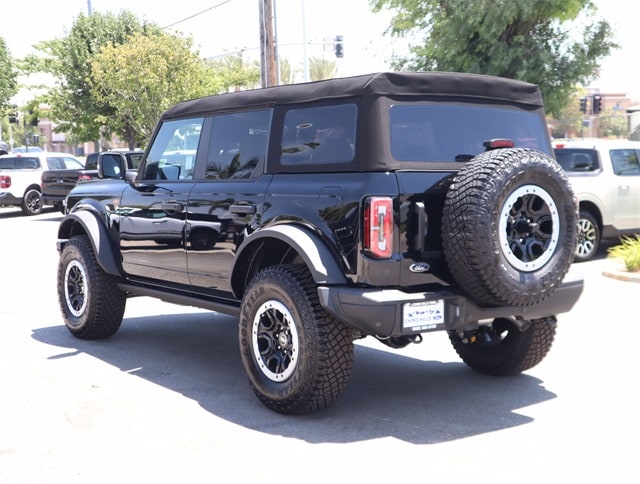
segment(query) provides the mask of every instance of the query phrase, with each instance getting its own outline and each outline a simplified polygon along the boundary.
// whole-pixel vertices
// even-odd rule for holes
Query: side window
[[[638,158],[638,150],[630,149],[621,149],[619,150],[611,150],[610,154],[613,170],[616,175],[627,176],[640,175],[640,164]]]
[[[285,115],[283,133],[280,148],[281,152],[280,161],[283,165],[292,164],[310,164],[347,163],[353,160],[355,154],[357,106],[353,104],[342,104],[338,105],[289,109]]]
[[[216,115],[213,119],[213,127],[205,175],[206,179],[235,179],[252,178],[261,173],[266,158],[272,113],[271,109]]]
[[[164,122],[154,140],[145,163],[143,178],[147,180],[173,180],[192,179],[195,163],[204,117],[177,120]]]

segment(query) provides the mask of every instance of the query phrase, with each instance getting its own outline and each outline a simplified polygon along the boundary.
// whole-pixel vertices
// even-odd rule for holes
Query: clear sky
[[[209,57],[240,49],[258,54],[259,39],[258,16],[259,0],[191,0],[187,2],[163,2],[155,0],[19,0],[8,3],[3,9],[3,20],[0,34],[5,40],[13,57],[21,57],[28,53],[35,42],[64,36],[79,13],[87,13],[90,4],[93,11],[112,12],[128,9],[139,17],[192,36],[203,57]],[[350,75],[388,69],[388,60],[394,51],[404,53],[404,45],[382,35],[391,18],[388,12],[374,14],[369,11],[368,0],[273,0],[276,6],[277,30],[280,55],[289,59],[293,66],[302,69],[305,44],[308,57],[325,55],[334,60],[332,46],[323,47],[322,39],[332,39],[337,33],[344,36],[344,58],[339,60],[339,75]],[[590,86],[605,92],[625,93],[640,102],[640,63],[636,61],[637,29],[636,10],[639,0],[595,0],[601,15],[609,21],[615,29],[617,41],[623,46],[603,62],[600,78]]]

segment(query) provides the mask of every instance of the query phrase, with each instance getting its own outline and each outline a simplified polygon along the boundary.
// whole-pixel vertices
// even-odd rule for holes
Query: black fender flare
[[[309,270],[316,284],[334,285],[346,284],[347,280],[339,264],[334,255],[320,237],[299,226],[281,224],[262,229],[254,233],[243,241],[237,250],[232,274],[236,275],[236,264],[243,259],[242,254],[262,238],[275,238],[288,244],[301,256]]]
[[[75,211],[65,216],[58,229],[58,237],[59,241],[67,240],[79,232],[75,226],[80,225],[84,233],[88,236],[93,247],[97,262],[104,271],[109,274],[120,277],[121,275],[120,265],[117,261],[109,236],[108,231],[104,224],[97,215],[89,211]]]

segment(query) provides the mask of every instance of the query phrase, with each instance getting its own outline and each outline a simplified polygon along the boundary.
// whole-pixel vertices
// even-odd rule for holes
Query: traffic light
[[[17,124],[18,122],[18,113],[16,112],[10,112],[8,118],[9,118],[9,122],[12,123]]]
[[[334,48],[335,56],[338,58],[342,58],[344,54],[343,47],[343,36],[341,35],[336,35],[335,38]]]
[[[593,113],[596,114],[600,113],[602,110],[602,96],[598,95],[593,95],[592,102],[593,102],[592,107],[593,105]]]
[[[586,113],[587,111],[587,97],[582,97],[580,100],[580,110],[582,113]]]

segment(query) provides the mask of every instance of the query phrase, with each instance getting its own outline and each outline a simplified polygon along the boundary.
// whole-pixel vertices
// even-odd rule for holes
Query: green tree
[[[18,92],[17,73],[12,58],[7,48],[5,40],[0,36],[0,108],[5,108],[9,107],[9,101]],[[3,122],[5,121],[6,115],[5,109],[0,109],[0,113],[3,117]]]
[[[257,61],[245,64],[242,54],[231,54],[229,55],[215,59],[206,59],[206,64],[210,69],[211,76],[212,92],[209,94],[214,94],[232,91],[237,88],[257,88],[260,84],[260,67]]]
[[[131,35],[125,44],[107,44],[90,59],[90,75],[88,81],[91,98],[97,99],[110,108],[108,112],[99,115],[96,120],[101,126],[103,134],[108,138],[113,134],[125,140],[131,149],[137,146],[144,146],[149,138],[160,114],[170,106],[180,101],[210,94],[217,86],[210,71],[196,54],[191,51],[191,40],[161,32],[138,32]]]
[[[601,136],[609,138],[626,138],[628,134],[628,120],[626,115],[618,110],[610,109],[598,115],[598,124]]]
[[[309,59],[309,76],[312,81],[315,81],[333,78],[335,77],[337,70],[337,66],[335,61],[328,60],[324,58],[318,57],[313,57]]]
[[[139,21],[135,15],[127,11],[122,11],[117,15],[110,13],[94,13],[88,16],[81,13],[76,19],[66,37],[43,42],[35,46],[43,55],[30,56],[24,60],[22,67],[25,73],[42,72],[51,74],[56,80],[56,86],[49,91],[46,100],[51,109],[50,117],[60,122],[56,130],[69,133],[80,140],[96,140],[100,138],[104,120],[115,116],[115,106],[111,105],[96,91],[92,68],[92,60],[104,47],[125,44],[134,33],[149,35],[162,32],[157,25]]]
[[[395,12],[388,30],[392,36],[416,38],[408,56],[394,59],[394,67],[419,71],[432,70],[481,73],[528,81],[540,86],[548,113],[557,114],[570,100],[577,86],[586,84],[596,77],[600,61],[618,46],[612,40],[612,30],[607,21],[595,19],[596,9],[591,0],[369,0],[374,12],[387,7]]]

